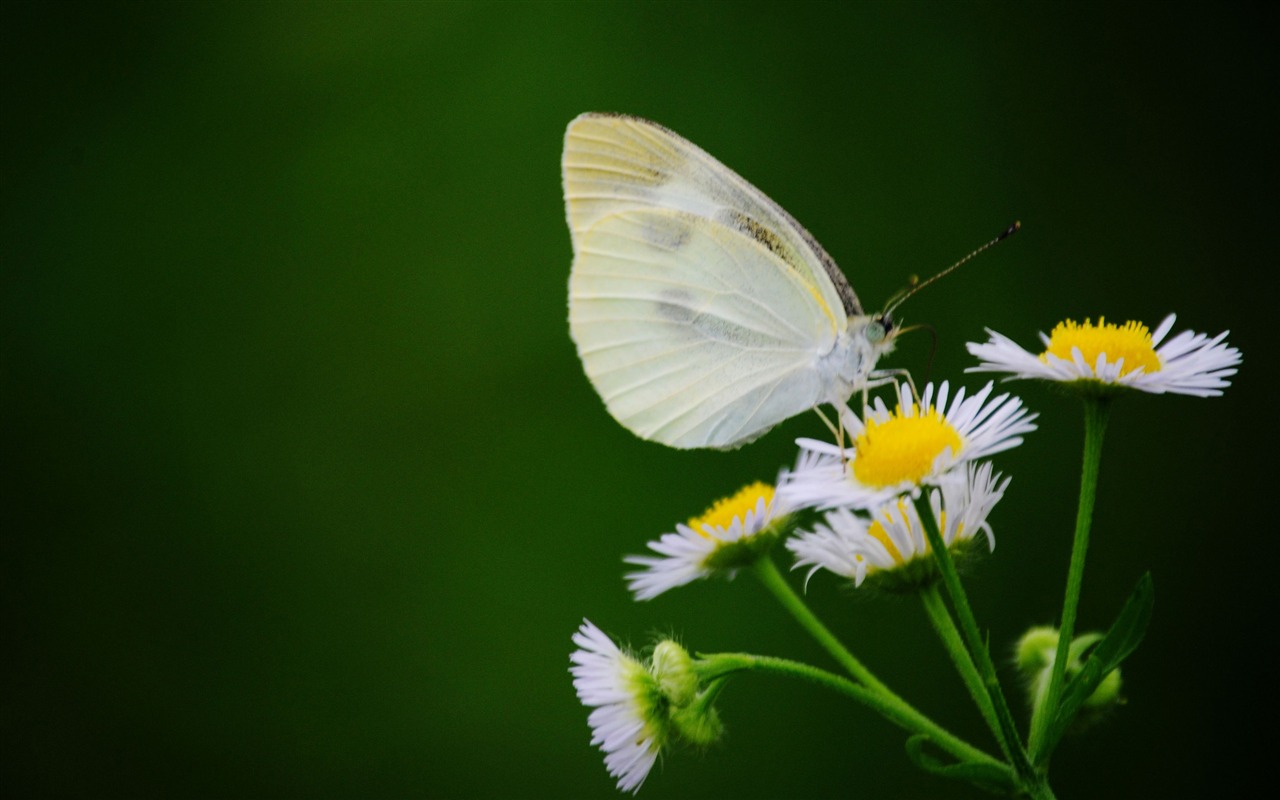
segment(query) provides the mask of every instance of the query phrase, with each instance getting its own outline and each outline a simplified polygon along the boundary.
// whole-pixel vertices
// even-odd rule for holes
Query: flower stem
[[[1042,702],[1034,707],[1029,744],[1032,760],[1038,767],[1047,761],[1051,750],[1042,748],[1048,725],[1055,715],[1063,692],[1070,645],[1073,638],[1087,552],[1103,442],[1110,411],[1110,399],[1090,396],[1084,399],[1084,442],[1079,500],[1069,569],[1059,630],[1059,638],[1048,687]]]
[[[757,560],[754,571],[765,585],[792,614],[862,686],[814,667],[778,659],[750,656],[742,657],[756,660],[748,668],[764,669],[786,664],[790,674],[827,685],[871,707],[901,727],[926,735],[941,748],[962,760],[984,762],[1007,768],[1004,764],[955,736],[921,713],[881,682],[851,654],[812,612],[781,575],[772,560],[766,555]],[[1009,729],[1004,736],[996,735],[1002,747],[1011,751],[1017,781],[1033,797],[1042,800],[1052,799],[1053,795],[1042,775],[1037,775],[1031,770],[997,684],[994,695],[1004,713],[999,730]],[[992,696],[990,684],[994,682],[994,668],[990,668],[991,680],[984,684],[988,696]],[[948,555],[948,564],[954,575],[954,568]]]
[[[971,696],[1007,759],[1012,760],[1012,755],[1002,733],[991,698],[951,616],[942,598],[936,582],[920,591],[920,596],[928,616]]]
[[[1047,791],[1047,786],[1043,786],[1043,777],[1036,774],[1021,743],[1020,737],[999,683],[987,645],[978,627],[949,550],[941,536],[926,494],[922,493],[914,502],[927,539],[953,605],[971,655],[975,660],[986,693],[992,702],[997,723],[997,735],[1003,751],[1008,754],[1022,784],[1028,787],[1040,785]]]
[[[806,630],[819,642],[846,671],[866,687],[890,696],[896,696],[867,669],[826,627],[812,612],[780,573],[773,561],[768,555],[764,555],[755,561],[754,571],[765,586]]]
[[[700,655],[697,668],[703,681],[718,679],[735,672],[744,671],[768,672],[803,679],[823,686],[845,695],[879,713],[902,728],[926,736],[940,748],[962,761],[980,763],[987,766],[1008,770],[1007,765],[952,734],[895,696],[857,684],[843,677],[809,665],[785,659],[740,653]]]

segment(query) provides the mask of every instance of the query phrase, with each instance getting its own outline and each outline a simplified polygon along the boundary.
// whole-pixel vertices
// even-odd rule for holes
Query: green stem
[[[1110,411],[1110,400],[1102,397],[1086,397],[1084,401],[1084,442],[1079,500],[1069,569],[1066,586],[1057,648],[1048,688],[1042,702],[1036,705],[1033,714],[1029,744],[1032,760],[1038,767],[1047,761],[1051,751],[1043,748],[1047,728],[1056,713],[1065,684],[1065,674],[1071,641],[1073,637],[1087,551],[1103,442]]]
[[[819,642],[846,671],[866,687],[889,696],[896,696],[868,670],[826,627],[812,612],[781,574],[769,555],[763,555],[755,562],[754,571],[765,586],[806,630]]]
[[[920,591],[920,597],[928,616],[971,696],[996,739],[1007,760],[1012,761],[1012,754],[1000,727],[991,698],[951,616],[942,598],[936,582]]]
[[[765,659],[757,663],[776,665],[783,662],[795,667],[791,674],[824,683],[831,678],[842,682],[832,687],[874,708],[887,718],[903,727],[926,735],[946,751],[963,760],[982,760],[1005,768],[1003,764],[946,731],[891,690],[858,661],[812,612],[781,575],[772,560],[766,555],[757,560],[754,568],[758,577],[783,605],[862,686],[806,665],[774,659]],[[1002,724],[997,728],[1006,732],[1004,736],[997,735],[1003,749],[1011,752],[1017,780],[1035,799],[1050,800],[1053,795],[1043,777],[1031,770],[1019,740],[991,667],[991,680],[984,683],[987,695],[997,699],[997,718]],[[955,569],[947,553],[947,564],[954,575]],[[933,536],[941,541],[934,525]],[[930,511],[926,516],[932,522]],[[752,668],[761,668],[754,662]]]
[[[927,539],[953,605],[971,655],[976,659],[976,665],[982,678],[984,688],[994,707],[1002,750],[1008,754],[1022,784],[1030,788],[1043,783],[1043,777],[1036,774],[1022,746],[1020,738],[1002,690],[985,640],[980,632],[949,550],[939,532],[926,492],[915,499],[915,505]]]
[[[702,680],[718,679],[736,672],[755,671],[779,674],[812,682],[841,693],[879,713],[902,728],[926,736],[940,748],[962,761],[980,763],[991,767],[1008,770],[1007,765],[971,745],[943,728],[895,696],[859,685],[843,677],[803,663],[778,658],[736,653],[700,655],[697,667]]]

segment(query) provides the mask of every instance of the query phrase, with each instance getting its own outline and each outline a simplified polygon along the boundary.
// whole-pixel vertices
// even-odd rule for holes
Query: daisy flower
[[[800,438],[801,453],[796,468],[783,476],[778,493],[790,508],[813,507],[824,509],[843,507],[865,509],[878,506],[906,493],[917,493],[923,485],[938,485],[949,472],[959,466],[1020,445],[1023,434],[1035,430],[1035,414],[1029,413],[1018,398],[1005,394],[992,398],[992,382],[970,397],[962,387],[953,397],[946,381],[936,388],[931,383],[925,387],[918,406],[908,386],[898,386],[899,402],[893,412],[877,397],[864,422],[848,411],[843,418],[855,444],[851,450],[843,452],[833,444]]]
[[[723,571],[731,575],[737,568],[748,566],[774,543],[789,521],[787,510],[775,495],[774,487],[757,481],[731,496],[719,500],[700,516],[690,519],[687,524],[676,524],[676,531],[663,534],[658,540],[649,542],[648,546],[657,556],[627,556],[624,561],[644,568],[625,575],[628,585],[637,600],[648,600],[668,590]]]
[[[1176,317],[1170,313],[1153,333],[1143,324],[1133,321],[1118,326],[1100,317],[1096,326],[1087,318],[1082,325],[1070,320],[1059,323],[1048,336],[1039,335],[1046,349],[1038,355],[1028,352],[1006,337],[988,329],[989,341],[985,343],[967,343],[968,351],[982,362],[978,366],[969,368],[968,372],[1009,372],[1011,379],[1034,378],[1063,382],[1089,382],[1100,388],[1123,387],[1156,394],[1171,393],[1205,397],[1220,395],[1241,361],[1240,351],[1223,343],[1228,331],[1211,338],[1204,334],[1185,331],[1165,341]]]
[[[622,650],[606,635],[586,619],[572,638],[579,649],[571,653],[573,683],[581,703],[593,709],[587,719],[592,731],[591,745],[598,745],[605,755],[605,764],[611,776],[617,778],[617,789],[627,792],[637,792],[654,764],[665,738],[660,705],[661,692],[657,680],[642,662]]]
[[[806,582],[821,568],[851,580],[859,587],[869,575],[892,576],[897,584],[915,587],[932,581],[937,574],[917,509],[907,497],[899,497],[864,516],[843,508],[828,512],[822,524],[789,540],[785,546],[796,555],[795,568],[810,567]],[[990,463],[968,465],[964,473],[954,473],[929,492],[929,503],[943,540],[949,549],[964,550],[966,544],[983,533],[989,550],[994,550],[995,538],[986,517],[1003,495],[1010,481],[993,472]]]

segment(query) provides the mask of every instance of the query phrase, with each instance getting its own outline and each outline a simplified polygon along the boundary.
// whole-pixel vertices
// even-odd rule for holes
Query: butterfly
[[[889,311],[867,314],[840,268],[810,233],[766,195],[697,146],[659,124],[635,116],[589,113],[576,117],[567,127],[562,163],[564,192],[574,254],[569,283],[569,328],[586,373],[611,415],[639,437],[679,448],[736,448],[757,438],[779,423],[821,403],[844,409],[853,393],[893,381],[903,371],[875,370],[878,360],[893,349],[898,332]]]

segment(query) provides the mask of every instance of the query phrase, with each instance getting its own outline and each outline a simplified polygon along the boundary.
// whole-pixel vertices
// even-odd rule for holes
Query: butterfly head
[[[864,389],[880,358],[893,350],[901,327],[887,311],[876,314],[852,318],[848,329],[838,337],[832,350],[822,358],[819,368],[823,382],[830,387],[829,393],[835,402],[844,401],[853,393]]]
[[[862,330],[862,337],[867,344],[869,360],[874,364],[880,357],[892,352],[896,344],[897,337],[911,328],[904,328],[899,321],[894,319],[891,310],[886,310],[869,316]]]
[[[886,311],[872,317],[865,327],[865,336],[868,342],[878,348],[888,349],[885,345],[892,346],[892,341],[900,331],[899,327],[895,324],[890,311]]]

